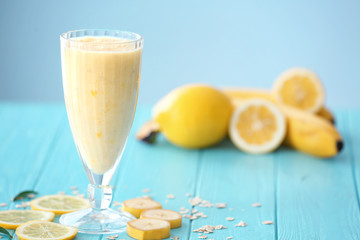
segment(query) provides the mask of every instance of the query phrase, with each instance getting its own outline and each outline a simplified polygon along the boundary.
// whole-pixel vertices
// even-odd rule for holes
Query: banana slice
[[[123,202],[123,205],[122,210],[130,213],[137,218],[139,218],[142,211],[150,209],[161,209],[162,207],[163,206],[159,203],[150,199],[141,198],[138,198],[134,199],[130,199]]]
[[[131,221],[127,223],[127,234],[131,237],[140,240],[154,240],[168,238],[170,235],[170,223],[166,221],[162,220],[154,219],[137,219]]]
[[[182,218],[181,214],[175,211],[163,209],[149,209],[151,210],[146,210],[141,213],[140,218],[143,219],[158,219],[167,221],[170,223],[170,227],[172,228],[176,228],[181,227],[182,222]]]

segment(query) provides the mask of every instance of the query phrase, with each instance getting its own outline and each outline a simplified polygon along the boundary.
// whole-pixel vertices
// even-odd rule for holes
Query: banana
[[[285,143],[291,147],[305,153],[318,157],[326,158],[335,156],[340,152],[343,147],[343,142],[340,134],[332,124],[320,117],[307,112],[283,105],[278,105],[287,118],[287,133],[285,139]]]
[[[162,220],[154,219],[137,219],[131,221],[127,223],[127,234],[131,237],[140,240],[153,240],[162,239],[170,237],[170,223],[166,221]]]
[[[150,199],[144,198],[138,198],[134,199],[130,199],[123,202],[122,210],[130,213],[137,218],[139,218],[141,214],[142,211],[150,209],[161,209],[162,207],[163,206],[159,203]]]
[[[229,96],[229,97],[233,98],[247,100],[245,99],[256,98],[260,98],[268,100],[273,102],[276,103],[276,101],[273,97],[270,91],[269,91],[265,89],[242,88],[232,87],[228,87],[226,88],[222,88],[223,92]]]
[[[287,132],[284,140],[285,144],[297,150],[314,156],[323,158],[332,157],[339,153],[343,147],[343,142],[340,134],[332,124],[320,117],[311,113],[278,103],[277,105],[287,119]],[[232,97],[233,103],[236,106],[240,106],[244,101],[242,98]]]
[[[323,107],[317,112],[317,115],[328,121],[333,124],[335,124],[335,119],[333,115],[327,108]]]
[[[168,221],[170,224],[171,229],[181,227],[182,222],[182,218],[181,214],[175,211],[163,209],[149,209],[151,210],[146,210],[141,213],[140,218],[143,219],[158,219]]]
[[[270,91],[263,89],[250,89],[238,88],[234,87],[232,88],[223,88],[223,92],[225,92],[228,96],[233,98],[247,100],[245,99],[254,98],[261,98],[266,99],[275,103],[277,103]],[[335,123],[335,119],[333,115],[326,107],[323,107],[315,114],[325,119],[333,124]]]

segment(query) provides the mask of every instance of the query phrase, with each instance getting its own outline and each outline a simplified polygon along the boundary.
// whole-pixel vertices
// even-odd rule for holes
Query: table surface
[[[112,181],[115,186],[113,200],[120,201],[145,195],[142,189],[150,189],[149,196],[163,204],[164,208],[178,211],[183,207],[203,212],[208,217],[192,220],[184,217],[182,228],[171,230],[171,237],[178,236],[182,239],[198,239],[198,233],[192,231],[204,225],[225,225],[227,229],[218,230],[208,235],[208,239],[225,239],[231,236],[236,239],[360,239],[359,183],[360,177],[360,149],[355,147],[360,145],[360,128],[356,126],[360,121],[360,111],[344,110],[336,112],[337,125],[344,138],[345,150],[333,159],[319,159],[299,153],[287,148],[282,148],[271,154],[257,156],[245,154],[239,151],[227,140],[215,147],[202,150],[186,150],[173,146],[161,137],[155,145],[148,145],[136,140],[134,136],[135,132],[150,116],[150,106],[140,106],[137,111],[132,130],[125,152]],[[0,207],[0,210],[16,208],[10,199],[22,190],[35,190],[41,195],[56,194],[59,190],[72,195],[71,186],[78,186],[80,193],[86,193],[88,181],[77,154],[68,124],[65,108],[63,104],[35,104],[1,103],[0,111],[0,202],[9,203],[7,207]],[[221,209],[214,207],[191,207],[187,193],[215,203],[226,203],[228,207]],[[106,236],[78,234],[77,239],[106,239]],[[234,227],[241,219],[247,223],[247,227]],[[263,225],[261,221],[272,220],[274,225]],[[122,233],[118,239],[133,239]],[[174,194],[175,199],[167,199],[167,194]],[[261,203],[261,207],[252,207],[252,203]],[[234,217],[235,221],[226,221],[226,217]]]

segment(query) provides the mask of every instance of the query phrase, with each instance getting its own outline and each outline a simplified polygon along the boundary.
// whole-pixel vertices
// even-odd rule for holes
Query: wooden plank
[[[57,137],[57,142],[53,145],[47,158],[47,162],[44,166],[37,182],[36,181],[35,190],[39,192],[39,196],[55,194],[59,192],[64,192],[65,194],[74,195],[73,191],[70,187],[78,187],[77,191],[87,197],[87,188],[89,181],[86,175],[78,155],[73,139],[66,114],[66,110],[64,105],[59,109],[63,116],[60,126],[60,132]],[[99,235],[92,235],[78,234],[75,239],[87,239],[91,240],[100,239]],[[54,221],[59,223],[59,216],[57,216]]]
[[[162,203],[165,208],[176,210],[188,202],[184,193],[194,191],[195,174],[198,155],[198,151],[188,151],[173,146],[166,142],[163,138],[156,144],[152,146],[139,142],[135,138],[135,133],[139,128],[150,116],[150,108],[147,107],[138,109],[133,126],[124,155],[113,178],[112,183],[115,187],[113,197],[113,201],[122,201],[131,198],[139,197],[145,194],[148,194],[158,201]],[[48,159],[51,164],[46,165],[40,178],[36,185],[36,189],[43,195],[52,194],[62,191],[71,194],[70,186],[77,186],[81,194],[86,194],[87,186],[89,182],[86,176],[76,151],[67,120],[62,123],[61,127],[62,131],[58,138],[58,142],[54,147],[51,154]],[[172,233],[181,236],[187,235],[189,228],[189,221],[185,220],[182,228],[177,230],[173,230]],[[79,234],[75,239],[106,239],[107,236]],[[177,199],[171,200],[167,200],[166,195],[171,193],[175,195]],[[118,238],[125,239],[132,239],[124,233]],[[151,193],[142,193],[142,190],[150,187]]]
[[[284,150],[278,155],[277,164],[278,168],[277,203],[278,233],[279,239],[360,239],[360,220],[359,209],[352,173],[351,149],[347,136],[345,115],[341,113],[336,116],[340,131],[345,137],[346,149],[340,155],[331,159],[320,159],[298,153],[292,150]]]
[[[263,225],[261,222],[266,220],[275,221],[274,182],[274,154],[258,156],[245,154],[234,147],[230,141],[226,141],[218,146],[204,150],[201,156],[201,165],[198,174],[196,195],[205,200],[208,200],[213,203],[227,203],[227,208],[221,209],[215,207],[207,208],[196,206],[195,209],[207,215],[207,218],[201,218],[192,221],[192,230],[197,229],[205,225],[224,225],[228,229],[217,230],[212,234],[208,234],[208,239],[225,239],[231,236],[235,239],[275,239],[275,229],[274,225]],[[241,220],[247,223],[247,227],[236,227],[235,224],[239,223]],[[191,231],[189,235],[191,239],[197,239],[198,233]],[[253,207],[252,203],[261,203],[262,207]],[[235,221],[227,221],[226,217],[234,217]]]
[[[72,187],[76,187],[80,194],[84,194],[87,198],[87,188],[89,181],[80,160],[76,149],[67,118],[65,118],[61,125],[62,130],[57,143],[49,157],[51,164],[47,165],[43,172],[44,172],[37,183],[36,188],[42,195],[56,194],[60,191],[72,195],[73,193]],[[101,239],[102,235],[88,235],[79,233],[75,239],[85,239],[89,240],[94,239]],[[122,161],[120,162],[118,171],[116,171],[111,183],[114,185],[114,180],[116,180],[122,165]],[[134,126],[138,122],[139,116],[141,119],[141,109],[136,115],[134,122]],[[54,221],[58,223],[59,217],[57,217]],[[63,111],[65,111],[65,107],[63,107]],[[131,145],[131,141],[129,141],[129,145]]]
[[[190,193],[193,195],[195,190],[196,172],[199,156],[199,151],[195,150],[188,150],[176,147],[167,142],[163,137],[159,138],[156,144],[150,145],[140,142],[135,139],[135,133],[144,122],[150,118],[150,108],[146,107],[139,110],[129,138],[127,148],[118,170],[120,173],[115,183],[116,184],[114,200],[121,201],[132,198],[140,197],[144,195],[148,195],[163,205],[163,208],[179,211],[181,207],[191,208],[185,193]],[[187,239],[190,228],[190,223],[189,219],[184,219],[182,228],[171,230],[171,237],[178,236],[182,239]],[[118,239],[132,239],[125,234],[121,234]],[[167,199],[167,194],[173,194],[176,199]],[[143,189],[151,189],[149,193],[142,192]]]
[[[32,190],[39,176],[42,172],[42,167],[46,162],[49,151],[56,141],[56,135],[62,115],[58,110],[58,106],[53,104],[0,104],[1,113],[0,124],[0,159],[1,163],[0,174],[0,202],[4,202],[9,205],[0,209],[1,210],[11,208],[15,208],[15,203],[10,199],[23,190]]]
[[[354,110],[352,111],[346,111],[347,121],[348,125],[346,125],[347,129],[344,135],[346,136],[344,136],[346,140],[345,144],[345,148],[349,148],[350,153],[352,161],[353,171],[353,175],[354,181],[356,188],[357,197],[357,201],[360,207],[360,148],[359,150],[360,142],[360,130],[359,126],[360,120],[360,111],[358,110]]]

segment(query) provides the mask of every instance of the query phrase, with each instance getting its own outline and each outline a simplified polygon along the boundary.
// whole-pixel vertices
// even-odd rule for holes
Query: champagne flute
[[[114,210],[109,208],[112,197],[112,188],[108,185],[120,161],[130,131],[134,116],[137,102],[142,59],[143,38],[138,34],[130,32],[104,29],[88,29],[67,32],[60,35],[61,49],[61,58],[64,94],[68,118],[76,147],[90,183],[88,187],[88,198],[92,208],[66,214],[61,216],[60,223],[77,227],[80,232],[93,234],[116,233],[125,231],[127,222],[135,218],[129,213]]]

